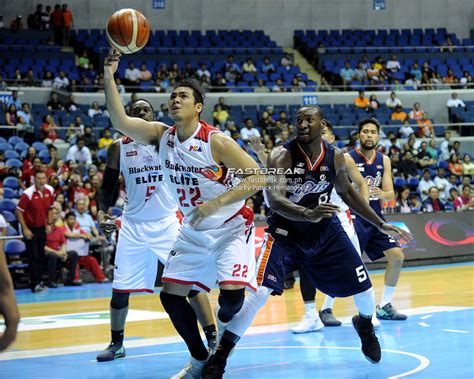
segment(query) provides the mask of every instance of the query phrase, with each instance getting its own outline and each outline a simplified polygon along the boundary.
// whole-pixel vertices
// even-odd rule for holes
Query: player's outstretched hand
[[[111,216],[107,214],[102,211],[99,211],[97,217],[99,224],[100,228],[104,234],[108,235],[112,233],[118,228],[115,222],[116,217],[115,216]]]
[[[248,144],[257,155],[260,152],[264,151],[265,147],[265,146],[261,141],[260,137],[258,137],[254,136],[249,138]]]
[[[381,232],[390,236],[397,240],[403,240],[407,242],[409,242],[413,240],[413,238],[412,234],[400,228],[390,224],[386,223],[385,223],[380,228]]]
[[[213,214],[218,210],[218,207],[214,202],[210,201],[208,202],[203,204],[196,207],[189,215],[191,219],[190,223],[190,227],[197,228],[203,220]]]
[[[107,56],[104,61],[104,75],[109,77],[107,78],[113,78],[113,76],[117,70],[118,68],[119,63],[121,54],[117,49],[111,48]]]
[[[303,215],[306,220],[311,222],[315,222],[315,223],[320,221],[324,218],[329,218],[338,213],[340,209],[337,205],[330,203],[321,203],[316,208],[312,209],[306,210]]]

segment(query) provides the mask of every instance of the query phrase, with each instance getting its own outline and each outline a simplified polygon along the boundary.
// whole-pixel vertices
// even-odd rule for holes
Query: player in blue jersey
[[[359,122],[360,147],[353,150],[349,153],[356,163],[357,167],[369,186],[370,194],[370,205],[380,218],[384,220],[381,210],[381,201],[390,201],[394,199],[394,192],[390,158],[375,150],[379,141],[380,123],[373,117]],[[381,232],[378,228],[360,217],[356,217],[354,224],[359,240],[361,252],[365,251],[371,261],[386,257],[388,262],[385,274],[385,285],[383,295],[376,312],[377,318],[387,320],[406,320],[407,316],[398,312],[392,305],[392,300],[404,260],[404,254],[396,240],[390,236]]]
[[[381,350],[371,320],[375,304],[374,293],[365,267],[357,251],[344,231],[338,218],[339,207],[331,203],[330,195],[334,186],[346,204],[385,234],[410,240],[411,236],[403,230],[388,224],[377,215],[352,186],[347,177],[345,159],[342,152],[322,139],[322,130],[327,122],[320,108],[315,106],[306,106],[298,109],[296,122],[298,136],[273,150],[268,159],[268,169],[274,171],[268,177],[269,184],[267,192],[271,210],[266,231],[265,239],[257,265],[258,292],[247,295],[243,307],[226,326],[217,350],[203,368],[202,378],[221,378],[229,355],[237,342],[251,323],[258,310],[264,305],[270,294],[282,294],[285,274],[296,269],[304,270],[312,284],[323,292],[333,297],[353,296],[360,314],[351,319],[362,343],[362,352],[369,361],[375,363],[381,360]]]

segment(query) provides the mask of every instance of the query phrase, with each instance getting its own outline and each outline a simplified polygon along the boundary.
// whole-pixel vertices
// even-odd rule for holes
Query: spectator
[[[17,129],[19,136],[23,138],[23,139],[26,143],[31,144],[35,141],[35,133],[34,126],[29,123],[25,120],[24,116],[19,116],[18,118]]]
[[[412,212],[420,212],[422,208],[422,204],[419,199],[416,195],[412,195],[411,197],[410,195],[410,206],[412,210]]]
[[[83,137],[78,137],[75,145],[71,146],[68,151],[66,158],[66,160],[70,160],[77,163],[81,165],[88,165],[92,164],[92,159],[90,151],[85,145],[85,141]]]
[[[463,75],[460,79],[459,82],[464,89],[471,89],[474,81],[469,71],[465,71],[464,70]]]
[[[89,58],[87,49],[84,49],[82,53],[82,54],[78,60],[78,66],[82,69],[87,70],[89,67],[90,60]]]
[[[144,64],[143,63],[140,67],[140,71],[139,72],[140,74],[139,79],[142,81],[148,81],[152,80],[152,74],[150,70],[148,70],[146,65]]]
[[[41,87],[50,88],[54,87],[53,86],[53,75],[51,71],[46,71],[41,82]]]
[[[31,147],[28,147],[25,159],[23,161],[22,167],[22,171],[24,171],[29,170],[33,168],[33,161],[36,156],[36,150],[34,147],[30,146]]]
[[[433,126],[431,121],[428,117],[428,113],[427,112],[423,112],[422,117],[416,121],[419,126],[419,136],[423,138],[424,137],[434,137],[434,131]]]
[[[463,189],[463,188],[465,185],[469,185],[471,182],[472,177],[469,175],[465,175],[463,176],[462,177],[461,182],[457,188],[459,193],[462,193]]]
[[[234,56],[232,55],[228,55],[224,66],[226,72],[231,70],[237,73],[240,73],[240,68],[236,62],[234,60]]]
[[[257,72],[257,70],[251,58],[247,58],[245,63],[243,64],[242,69],[243,72],[246,73],[256,74]]]
[[[34,157],[32,161],[31,169],[30,167],[23,169],[21,175],[19,179],[19,184],[20,188],[25,189],[32,185],[34,185],[35,174],[39,171],[41,171],[42,162],[40,157]]]
[[[357,64],[355,70],[354,68],[354,72],[353,79],[358,81],[363,82],[367,80],[367,75],[366,70],[362,67],[362,63],[360,60]]]
[[[434,136],[432,136],[432,137],[430,140],[429,145],[427,149],[427,151],[431,158],[437,160],[438,158],[438,150],[436,147],[436,141],[434,138]]]
[[[11,126],[13,127],[17,125],[18,121],[17,108],[15,104],[10,104],[6,113],[5,114],[5,119],[6,125]]]
[[[262,66],[261,71],[262,69],[262,73],[272,73],[276,72],[275,67],[268,57],[264,57]]]
[[[284,130],[280,133],[280,134],[276,136],[275,140],[275,144],[282,144],[288,141],[289,139],[289,135],[288,131]]]
[[[209,79],[211,79],[211,73],[207,68],[207,67],[206,63],[202,62],[199,69],[197,70],[197,74],[199,78],[206,77]],[[244,65],[245,67],[245,64]]]
[[[53,190],[50,186],[46,184],[47,178],[45,172],[37,171],[34,177],[34,185],[26,189],[22,194],[16,209],[16,216],[21,226],[27,250],[30,275],[30,288],[33,293],[46,291],[46,287],[42,285],[41,280],[42,269],[44,265],[45,256],[46,226],[49,220],[48,213],[54,202]]]
[[[413,107],[409,114],[409,118],[414,120],[418,120],[422,118],[423,116],[423,110],[421,110],[421,108],[420,103],[416,102]]]
[[[79,200],[84,200],[87,209],[90,203],[88,195],[89,191],[85,187],[80,175],[76,174],[72,174],[70,178],[68,187],[67,192],[68,190],[68,200],[71,206],[75,206]]]
[[[78,115],[74,118],[74,122],[70,124],[66,132],[66,141],[69,143],[75,143],[75,139],[80,136],[84,135],[84,128],[85,128],[79,115]]]
[[[406,151],[404,154],[403,158],[400,162],[398,168],[400,175],[407,179],[411,177],[416,177],[418,174],[417,170],[417,166],[414,160],[413,155],[411,151]]]
[[[457,176],[453,174],[449,174],[448,181],[449,179],[449,182],[445,189],[445,198],[449,198],[450,196],[451,190],[454,189],[459,193],[458,189],[457,188],[458,177]]]
[[[445,38],[444,44],[441,46],[440,51],[443,52],[453,52],[454,50],[454,45],[449,35],[446,35]]]
[[[106,128],[103,130],[103,134],[102,138],[99,139],[98,148],[101,149],[107,148],[113,141],[111,132],[110,128]]]
[[[22,15],[17,15],[17,17],[12,21],[10,25],[10,29],[15,32],[23,29],[24,28],[22,20]]]
[[[58,151],[57,149],[54,145],[50,145],[48,148],[49,158],[50,156],[50,162],[49,162],[47,167],[53,169],[55,173],[56,174],[59,168],[59,164],[60,160],[58,155]]]
[[[136,69],[133,62],[129,62],[128,67],[125,71],[125,74],[126,84],[132,86],[137,86],[139,85],[140,77],[140,70]]]
[[[92,133],[92,127],[88,125],[84,129],[84,134],[82,137],[84,140],[85,146],[91,150],[97,150],[98,144],[97,138],[96,138],[95,134]]]
[[[462,191],[460,195],[455,199],[454,204],[454,209],[459,212],[459,211],[463,211],[467,210],[474,209],[474,198],[472,194],[471,184],[465,184],[462,189]]]
[[[376,84],[380,79],[381,77],[380,73],[380,70],[377,68],[376,63],[371,63],[370,67],[366,70],[367,72],[367,76],[369,80],[373,80]]]
[[[62,69],[59,73],[59,77],[58,75],[54,80],[53,84],[53,88],[57,89],[68,90],[70,85],[69,79],[66,76],[64,71]]]
[[[71,28],[74,24],[73,16],[72,11],[68,9],[68,5],[63,3],[62,7],[63,27],[63,46],[69,46],[70,32]]]
[[[124,102],[123,100],[123,96],[126,92],[125,86],[122,83],[120,78],[118,77],[115,78],[115,83],[118,91],[122,98],[122,102]],[[165,92],[164,89],[163,92]],[[159,80],[158,78],[157,81]],[[155,89],[156,91],[156,86]],[[159,92],[158,90],[157,92]]]
[[[214,78],[211,83],[213,85],[210,87],[215,87],[210,91],[217,92],[227,92],[227,89],[225,89],[226,85],[226,79],[223,77],[221,72],[217,72],[214,77]]]
[[[56,45],[61,45],[63,41],[63,27],[64,23],[63,14],[61,8],[59,4],[55,4],[54,10],[50,15],[50,22],[54,32],[54,40]]]
[[[291,83],[290,92],[302,92],[303,89],[300,87],[297,77],[293,78]]]
[[[97,261],[95,257],[89,255],[89,243],[92,235],[85,232],[76,221],[76,216],[72,211],[66,214],[65,232],[65,234],[67,241],[67,250],[76,252],[79,256],[79,266],[91,272],[98,283],[107,283],[108,281]]]
[[[407,74],[407,78],[405,81],[405,89],[410,90],[417,90],[420,83],[413,74],[409,74],[408,76]]]
[[[230,66],[228,70],[225,72],[224,76],[227,82],[235,83],[237,81],[239,72],[232,66]]]
[[[427,213],[434,212],[445,211],[445,207],[444,203],[440,201],[438,197],[439,193],[438,188],[437,190],[436,186],[432,186],[429,190],[428,195],[423,202],[422,208],[423,212]]]
[[[86,201],[81,199],[77,201],[76,206],[76,220],[79,225],[81,229],[83,229],[86,233],[91,235],[91,244],[96,243],[100,241],[105,241],[105,237],[101,236],[90,214],[87,212]]]
[[[254,127],[253,119],[249,118],[245,118],[244,123],[245,127],[240,130],[240,134],[242,139],[245,143],[247,143],[251,137],[261,137],[260,133],[257,128]]]
[[[41,127],[41,139],[45,144],[49,144],[54,142],[58,137],[58,132],[57,134],[58,127],[55,123],[53,116],[52,117],[49,113],[43,117],[43,123]]]
[[[414,62],[412,68],[410,71],[410,74],[418,83],[421,79],[422,74],[417,62]]]
[[[96,101],[94,101],[88,111],[88,115],[90,118],[94,118],[97,115],[103,115],[103,112],[99,105],[100,104]]]
[[[42,15],[41,20],[41,28],[44,30],[50,30],[51,27],[50,22],[51,6],[49,5],[47,5],[45,9],[45,11]]]
[[[399,213],[411,213],[412,211],[409,200],[410,193],[410,189],[408,186],[404,186],[399,192],[397,197],[396,206],[396,211]]]
[[[417,156],[418,160],[418,166],[422,169],[426,167],[434,166],[437,162],[435,160],[431,158],[427,151],[428,146],[427,142],[423,141],[420,146],[420,150]]]
[[[45,254],[48,272],[48,281],[47,286],[50,288],[58,288],[57,274],[57,270],[63,265],[59,262],[66,264],[68,270],[67,279],[64,285],[79,285],[83,283],[75,281],[74,278],[78,261],[79,260],[78,253],[74,251],[66,251],[66,239],[64,229],[55,225],[59,218],[59,211],[55,208],[51,208],[51,219],[46,229],[46,233]]]
[[[275,82],[274,86],[272,88],[272,92],[286,92],[286,90],[283,86],[283,82],[281,78],[278,78]]]
[[[355,73],[354,71],[351,67],[349,61],[346,61],[344,66],[340,71],[340,75],[344,88],[345,90],[347,86],[354,78]]]
[[[370,107],[370,103],[369,99],[365,96],[365,92],[362,90],[360,90],[359,93],[358,98],[357,96],[354,100],[354,105],[356,108],[365,109],[369,108]]]
[[[404,122],[408,119],[408,117],[407,113],[403,110],[402,106],[398,105],[397,105],[391,115],[391,119],[394,120],[399,120],[403,123]],[[413,132],[414,131],[410,132],[413,133]]]
[[[287,67],[292,66],[293,64],[293,60],[290,54],[286,52],[285,52],[283,57],[281,58],[280,62],[280,66]]]
[[[468,154],[464,154],[463,159],[462,165],[463,167],[463,174],[466,175],[474,175],[474,162],[471,161],[471,156]]]
[[[395,92],[391,92],[390,96],[387,100],[385,104],[387,108],[394,109],[398,106],[402,107],[402,103],[399,98],[398,99]]]
[[[439,197],[442,201],[446,202],[448,200],[449,196],[449,182],[446,178],[446,173],[444,168],[442,167],[438,167],[437,172],[437,174],[433,180],[435,184],[439,191]]]
[[[229,118],[229,114],[227,110],[223,109],[222,104],[217,103],[219,104],[216,104],[216,108],[213,113],[213,119],[215,124],[224,125],[228,119]]]
[[[450,153],[450,149],[451,145],[450,144],[451,134],[449,131],[445,131],[444,136],[444,140],[441,142],[440,147],[440,151],[439,160],[441,161],[445,161],[449,159],[451,154]]]
[[[462,122],[464,121],[462,117],[456,113],[452,111],[454,107],[455,108],[459,108],[460,107],[466,109],[466,105],[465,104],[462,100],[458,98],[458,94],[454,91],[451,95],[451,99],[448,99],[447,103],[449,120],[451,123],[455,123]]]
[[[13,90],[12,93],[11,98],[7,101],[5,106],[8,108],[11,104],[14,104],[16,108],[16,110],[18,110],[22,108],[22,102],[18,97],[18,92],[17,90]]]
[[[56,92],[52,92],[50,96],[50,100],[47,103],[47,108],[49,111],[60,110],[64,110],[64,106],[62,102],[59,99],[59,97],[57,93]]]
[[[380,104],[378,100],[376,95],[374,94],[372,94],[369,99],[369,108],[373,111],[374,111],[380,108]]]
[[[421,197],[422,201],[426,200],[426,199],[429,195],[429,189],[436,186],[434,182],[431,178],[430,176],[430,172],[427,168],[423,170],[423,175],[419,183],[417,191],[418,191]]]
[[[21,108],[22,109],[17,112],[18,117],[23,117],[25,121],[27,124],[31,124],[34,122],[34,118],[30,108],[30,104],[28,103],[23,103]]]
[[[387,71],[392,74],[395,74],[401,70],[401,66],[400,63],[397,58],[396,55],[392,55],[391,59],[387,61],[386,66]]]
[[[72,94],[71,94],[68,99],[68,101],[65,106],[65,108],[68,112],[72,112],[76,111],[79,107],[77,103],[75,101],[75,96]]]
[[[445,75],[442,80],[444,84],[452,84],[457,83],[459,82],[458,78],[454,75],[454,73],[452,69],[448,69],[446,77]],[[455,87],[450,87],[453,88]]]
[[[453,174],[459,177],[463,174],[463,168],[462,164],[459,160],[459,156],[455,154],[451,154],[448,165],[448,170]]]
[[[263,79],[259,79],[257,82],[257,86],[258,87],[254,88],[254,92],[261,93],[265,93],[270,92],[269,88],[265,85],[265,81]]]

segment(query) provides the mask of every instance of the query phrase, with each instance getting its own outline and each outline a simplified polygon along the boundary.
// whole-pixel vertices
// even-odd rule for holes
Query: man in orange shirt
[[[403,122],[404,122],[408,119],[408,115],[407,114],[403,109],[402,107],[398,105],[398,106],[395,107],[395,111],[392,113],[391,118],[393,120],[399,120]]]
[[[423,112],[423,114],[421,118],[417,120],[418,125],[420,126],[419,131],[419,136],[422,137],[430,137],[434,136],[434,132],[432,123],[430,119],[428,118],[428,114],[427,112]]]
[[[73,16],[72,12],[68,9],[68,5],[67,4],[63,4],[62,6],[63,26],[64,27],[63,32],[63,43],[64,47],[69,45],[70,31],[73,24]]]
[[[359,91],[359,96],[355,98],[354,103],[355,107],[363,109],[367,109],[369,107],[370,103],[369,99],[366,97],[365,96],[365,92],[362,90]]]

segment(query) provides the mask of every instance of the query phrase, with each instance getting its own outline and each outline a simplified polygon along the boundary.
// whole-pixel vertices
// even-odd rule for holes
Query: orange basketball
[[[137,52],[145,46],[149,38],[150,31],[148,21],[142,13],[133,9],[128,8],[116,11],[108,20],[106,28],[106,36],[110,45],[124,54],[129,54]]]

